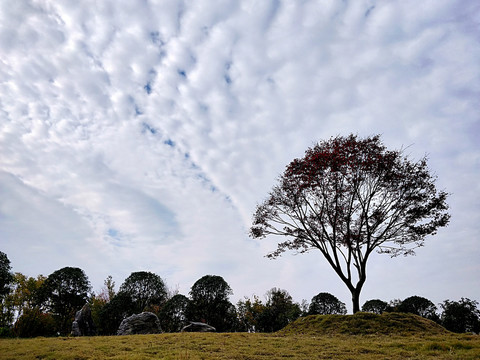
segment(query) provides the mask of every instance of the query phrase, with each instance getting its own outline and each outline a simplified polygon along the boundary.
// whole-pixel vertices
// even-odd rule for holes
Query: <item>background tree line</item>
[[[153,312],[159,317],[163,332],[178,332],[190,321],[201,321],[213,326],[220,332],[273,332],[281,329],[301,316],[337,314],[347,314],[346,305],[332,294],[321,292],[314,296],[309,304],[305,299],[300,303],[295,302],[287,290],[275,288],[268,290],[263,300],[256,295],[242,299],[235,305],[229,301],[233,291],[229,285],[221,276],[205,275],[193,284],[188,296],[170,291],[162,278],[156,274],[146,271],[134,272],[122,283],[117,293],[111,275],[104,282],[104,286],[99,293],[93,293],[88,278],[83,270],[73,267],[65,267],[54,272],[47,277],[40,275],[35,278],[11,272],[10,262],[5,254],[0,251],[0,335],[24,337],[66,335],[70,333],[75,314],[87,303],[90,307],[97,335],[115,335],[123,318],[145,311]],[[455,332],[480,332],[480,313],[477,302],[463,297],[458,301],[445,300],[440,306],[441,311],[428,299],[416,295],[402,300],[394,300],[387,302],[377,299],[370,300],[364,303],[361,310],[379,314],[392,311],[412,313],[435,321]]]

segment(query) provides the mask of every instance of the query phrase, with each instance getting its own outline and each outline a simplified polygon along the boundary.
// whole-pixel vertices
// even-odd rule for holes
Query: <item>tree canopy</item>
[[[263,331],[263,323],[264,314],[266,307],[258,297],[259,296],[254,295],[252,300],[247,297],[237,302],[237,307],[238,327],[239,331],[256,332]]]
[[[458,301],[445,300],[441,306],[443,310],[442,316],[441,318],[443,326],[448,330],[459,333],[468,332],[480,333],[480,311],[478,308],[478,302],[467,298],[462,298]]]
[[[332,294],[324,292],[321,292],[313,297],[310,304],[308,314],[311,315],[323,315],[338,314],[343,315],[347,313],[347,310],[345,304]]]
[[[11,272],[10,273],[11,268],[10,261],[5,253],[4,253],[0,251],[0,299],[4,296],[9,293],[10,289],[9,285],[13,282],[14,278]]]
[[[369,312],[377,314],[381,314],[386,311],[388,307],[388,303],[379,299],[373,299],[365,302],[362,307],[362,311],[365,312]]]
[[[190,320],[205,322],[214,327],[220,332],[234,329],[236,320],[236,315],[235,306],[229,301],[229,297],[233,292],[231,288],[228,284],[221,276],[213,275],[205,275],[194,283],[190,292],[191,301],[188,305],[187,314]]]
[[[80,309],[87,302],[90,285],[88,278],[82,269],[74,267],[65,267],[50,274],[42,284],[39,292],[41,303],[46,309],[52,313],[57,320],[58,326],[58,331],[63,334],[69,334],[71,327],[71,323],[76,311]]]
[[[124,282],[118,291],[130,296],[134,306],[133,313],[139,313],[145,310],[148,306],[164,304],[167,299],[167,288],[165,283],[160,276],[150,272],[145,271],[133,272]]]
[[[112,335],[116,334],[119,326],[123,319],[135,313],[134,309],[134,305],[132,299],[130,295],[124,292],[119,292],[108,302],[100,309],[99,314],[99,320],[98,329],[100,334],[105,335]]]
[[[195,282],[191,289],[190,294],[193,301],[198,302],[213,302],[227,300],[230,298],[228,297],[234,293],[231,288],[228,284],[221,276],[213,275],[206,275],[201,278]]]
[[[183,327],[187,325],[187,308],[189,304],[190,300],[185,296],[181,294],[176,294],[166,302],[159,313],[159,317],[163,330],[167,332],[179,332]]]
[[[431,301],[423,297],[417,296],[411,296],[402,301],[398,306],[397,311],[402,312],[415,314],[431,320],[438,320],[438,315],[436,314],[437,308]]]
[[[276,288],[271,288],[266,295],[267,299],[264,310],[260,318],[260,327],[261,331],[270,332],[274,332],[280,330],[290,323],[296,320],[301,314],[301,310],[299,304],[295,303],[287,290]]]

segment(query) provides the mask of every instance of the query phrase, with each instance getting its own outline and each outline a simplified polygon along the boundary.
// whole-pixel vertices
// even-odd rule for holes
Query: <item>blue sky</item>
[[[419,294],[436,302],[463,297],[480,300],[479,280],[480,130],[480,4],[462,1],[212,1],[14,1],[0,1],[0,248],[10,259],[14,270],[31,276],[46,275],[66,265],[84,268],[96,292],[110,274],[119,286],[132,271],[147,270],[161,275],[171,288],[186,294],[197,279],[207,274],[221,275],[233,287],[235,301],[277,287],[287,289],[296,301],[309,300],[320,291],[332,292],[350,307],[349,293],[318,253],[295,256],[286,254],[275,262],[264,257],[280,239],[251,240],[247,233],[256,204],[262,201],[286,165],[316,141],[353,133],[363,136],[380,134],[388,148],[404,148],[413,160],[427,154],[439,188],[450,192],[451,224],[427,241],[414,257],[392,259],[378,255],[371,259],[361,302],[374,298],[393,300]]]

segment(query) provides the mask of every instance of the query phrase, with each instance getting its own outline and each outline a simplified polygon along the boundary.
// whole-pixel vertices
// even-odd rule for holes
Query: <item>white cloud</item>
[[[319,139],[352,132],[361,135],[382,134],[387,147],[403,147],[416,159],[427,153],[440,185],[451,192],[452,224],[429,243],[415,259],[375,259],[364,297],[374,294],[386,300],[422,290],[435,301],[464,296],[480,299],[480,295],[473,290],[477,268],[478,198],[473,179],[478,177],[479,89],[478,5],[454,1],[337,2],[227,1],[216,4],[208,1],[93,2],[24,1],[0,5],[0,169],[2,173],[2,236],[15,271],[42,273],[76,263],[84,269],[98,288],[109,273],[120,283],[133,271],[146,268],[159,274],[186,293],[195,280],[208,273],[218,273],[231,283],[237,297],[264,292],[274,285],[288,289],[299,301],[327,288],[349,303],[344,287],[316,255],[285,257],[272,263],[262,256],[274,247],[276,238],[256,242],[247,238],[248,224],[256,203],[262,201],[286,164]],[[37,234],[45,252],[52,252],[47,265],[42,256],[33,256],[33,234]],[[446,271],[440,259],[446,255],[456,270]],[[440,286],[427,279],[443,277],[449,282]],[[410,279],[419,273],[417,285],[402,280],[408,274]],[[381,285],[391,270],[390,286]],[[452,241],[460,245],[453,252]]]

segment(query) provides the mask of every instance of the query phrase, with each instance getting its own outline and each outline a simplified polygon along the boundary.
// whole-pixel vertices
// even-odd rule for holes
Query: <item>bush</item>
[[[47,314],[43,313],[37,307],[32,309],[26,309],[21,317],[16,321],[14,328],[14,332],[16,336],[21,337],[31,337],[44,336],[46,337],[55,335],[56,331],[55,326],[55,321],[51,314]]]
[[[5,327],[0,327],[0,338],[9,338],[14,337],[14,334],[11,328]]]

